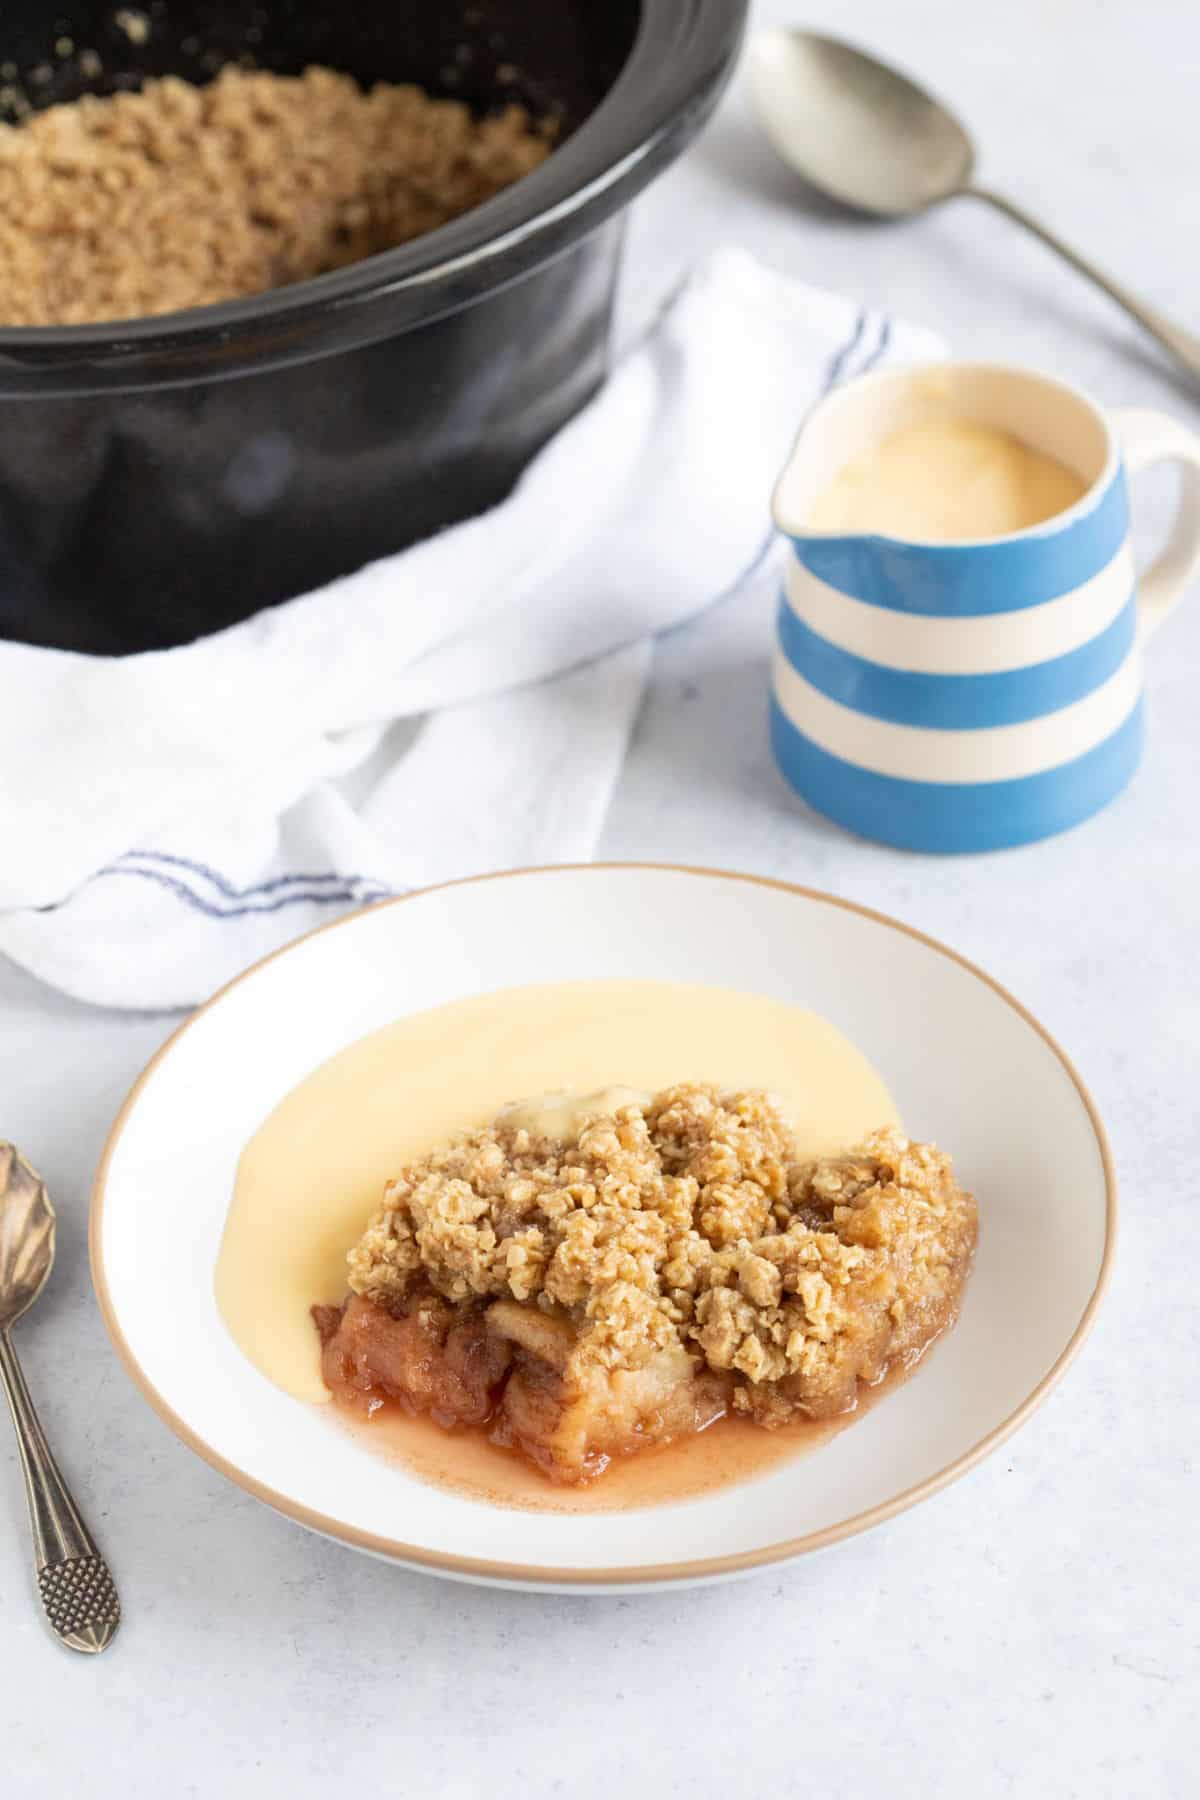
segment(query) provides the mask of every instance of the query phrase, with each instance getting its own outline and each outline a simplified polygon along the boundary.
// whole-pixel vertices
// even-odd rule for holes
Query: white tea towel
[[[622,762],[657,633],[690,619],[771,561],[770,489],[806,410],[832,383],[872,366],[939,356],[944,347],[930,334],[767,271],[740,251],[722,251],[696,273],[619,364],[604,390],[535,460],[510,498],[490,512],[311,594],[183,648],[111,660],[0,643],[0,949],[51,984],[97,1004],[166,1009],[194,1003],[256,958],[338,912],[422,884],[492,868],[591,858]]]

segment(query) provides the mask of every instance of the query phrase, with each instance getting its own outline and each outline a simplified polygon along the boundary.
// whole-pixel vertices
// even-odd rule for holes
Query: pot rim
[[[262,294],[165,315],[90,325],[0,328],[0,395],[42,396],[180,386],[232,378],[360,347],[454,312],[558,255],[620,209],[684,148],[704,123],[731,73],[744,30],[750,0],[643,0],[634,46],[612,87],[578,129],[540,167],[477,208],[407,244],[326,274]]]

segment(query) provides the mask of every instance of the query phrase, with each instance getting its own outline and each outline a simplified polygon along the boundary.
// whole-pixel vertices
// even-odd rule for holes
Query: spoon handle
[[[971,184],[961,191],[965,194],[983,200],[1026,228],[1063,258],[1080,273],[1093,282],[1141,325],[1195,377],[1200,377],[1200,337],[1178,326],[1111,278],[1012,200],[992,190]]]
[[[64,1646],[85,1654],[104,1651],[117,1632],[120,1616],[118,1597],[112,1577],[73,1500],[46,1441],[7,1330],[0,1330],[0,1376],[12,1413],[26,1487],[41,1599],[50,1625]]]

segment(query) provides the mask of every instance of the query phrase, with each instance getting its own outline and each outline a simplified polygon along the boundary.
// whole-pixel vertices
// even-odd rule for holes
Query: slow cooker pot
[[[0,637],[111,655],[186,642],[396,550],[500,500],[533,454],[588,398],[604,375],[625,205],[699,130],[733,64],[748,0],[364,0],[334,8],[315,0],[152,0],[132,37],[122,8],[81,0],[58,11],[35,0],[9,0],[0,23],[0,56],[36,105],[129,86],[166,71],[202,80],[231,59],[290,74],[321,61],[369,82],[411,81],[484,107],[512,97],[561,117],[563,142],[540,169],[473,212],[415,242],[352,267],[255,298],[114,325],[0,330]]]

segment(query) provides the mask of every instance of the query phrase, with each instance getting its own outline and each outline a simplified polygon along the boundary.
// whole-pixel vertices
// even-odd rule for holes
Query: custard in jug
[[[1073,470],[1001,429],[951,415],[908,425],[859,453],[844,465],[815,502],[807,524],[812,531],[834,533],[875,533],[918,542],[952,543],[999,537],[1027,530],[1069,509],[1085,494],[1087,485]]]

